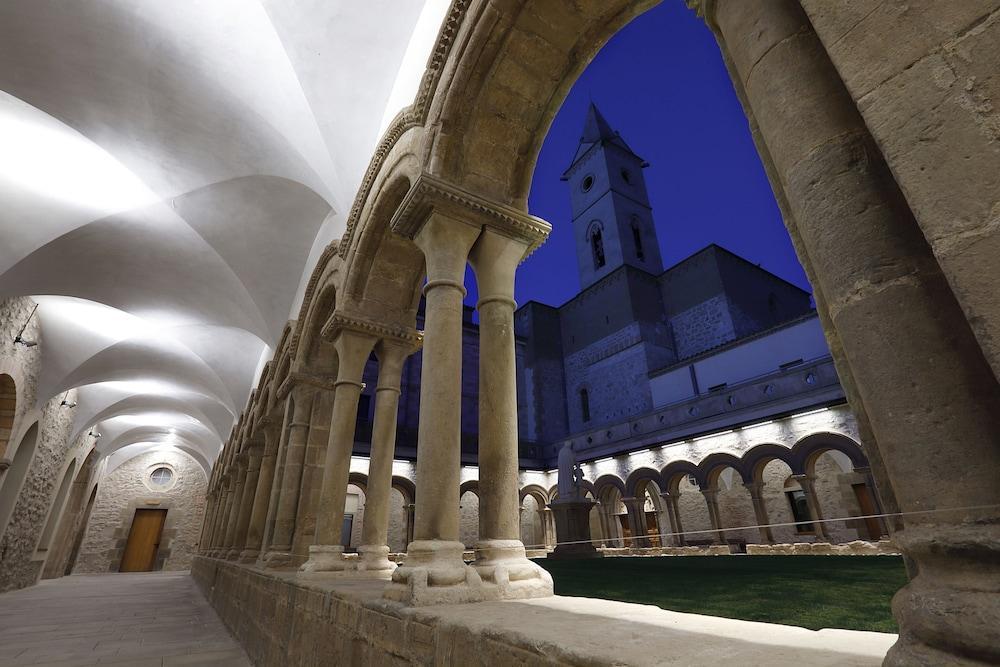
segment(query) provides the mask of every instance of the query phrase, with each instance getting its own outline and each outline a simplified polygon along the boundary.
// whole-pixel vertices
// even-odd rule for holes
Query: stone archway
[[[13,429],[17,408],[17,392],[14,380],[10,375],[0,373],[0,467],[0,475],[7,466],[3,463],[7,458],[7,451],[10,439],[13,434]]]

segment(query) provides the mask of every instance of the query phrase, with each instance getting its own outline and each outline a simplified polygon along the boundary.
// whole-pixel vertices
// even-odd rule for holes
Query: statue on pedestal
[[[579,500],[581,496],[580,492],[583,475],[582,469],[577,461],[573,443],[569,442],[563,446],[558,455],[558,500],[563,501]]]
[[[583,489],[584,472],[576,457],[576,452],[572,442],[564,445],[558,455],[557,497],[548,505],[554,512],[556,527],[557,545],[549,558],[588,558],[601,557],[603,554],[595,549],[591,540],[590,529],[590,512],[595,503],[584,496]]]

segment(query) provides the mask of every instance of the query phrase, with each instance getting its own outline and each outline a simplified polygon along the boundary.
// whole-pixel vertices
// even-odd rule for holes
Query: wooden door
[[[871,516],[879,513],[876,506],[869,487],[865,484],[854,484],[852,486],[860,508],[862,515],[869,517],[864,519],[869,539],[876,540],[887,534],[882,520]]]
[[[163,509],[136,509],[119,572],[147,572],[153,570],[167,510]]]

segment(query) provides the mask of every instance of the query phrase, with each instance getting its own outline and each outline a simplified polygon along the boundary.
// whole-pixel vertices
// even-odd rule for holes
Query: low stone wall
[[[752,555],[900,555],[899,550],[888,540],[874,542],[858,540],[843,544],[817,543],[800,543],[767,545],[751,544],[747,545],[747,554]]]
[[[772,667],[808,665],[879,665],[896,635],[842,630],[816,630],[673,612],[650,606],[596,599],[555,596],[543,599],[410,608],[381,598],[384,581],[325,574],[302,574],[292,571],[268,571],[224,561],[196,556],[191,575],[256,666],[325,665],[399,667],[406,665],[453,665],[465,667],[618,666],[656,667],[669,655],[678,664],[713,664],[726,656],[737,656],[740,664],[767,664]]]

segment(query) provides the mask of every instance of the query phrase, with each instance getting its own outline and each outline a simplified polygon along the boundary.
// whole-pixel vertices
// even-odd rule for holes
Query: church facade
[[[531,301],[515,311],[523,541],[540,549],[556,543],[555,523],[547,506],[556,496],[556,460],[561,447],[572,446],[583,465],[588,495],[596,501],[591,534],[608,547],[728,544],[741,552],[750,543],[877,540],[887,534],[884,521],[850,519],[879,513],[880,504],[860,441],[809,293],[718,245],[710,245],[664,270],[643,171],[647,165],[591,104],[578,149],[562,179],[568,184],[581,291],[559,307]],[[462,541],[471,549],[477,537],[478,476],[479,335],[472,308],[463,309],[462,440]],[[345,547],[359,544],[378,363],[374,356],[367,365],[356,430],[354,485],[345,510],[352,527],[343,531]],[[421,353],[411,356],[403,368],[394,466],[398,478],[413,480],[418,427]],[[390,544],[402,551],[407,539],[407,493],[398,488]]]

